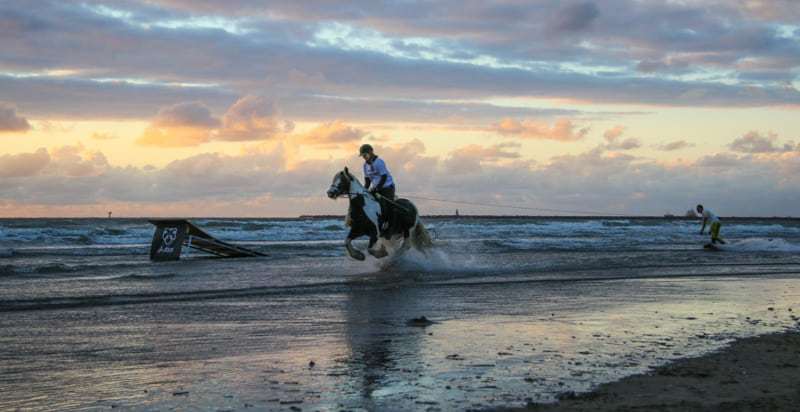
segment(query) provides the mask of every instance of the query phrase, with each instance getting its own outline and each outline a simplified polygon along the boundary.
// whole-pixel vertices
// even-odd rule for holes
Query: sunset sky
[[[361,177],[360,143],[371,143],[396,177],[399,197],[409,196],[424,214],[452,213],[457,207],[462,214],[554,214],[546,209],[641,215],[681,214],[701,202],[722,216],[800,216],[800,5],[796,0],[412,1],[113,0],[0,1],[0,216],[136,216],[290,216],[346,212],[346,201],[324,197],[333,175],[347,165]],[[518,209],[435,202],[420,197],[531,208]]]

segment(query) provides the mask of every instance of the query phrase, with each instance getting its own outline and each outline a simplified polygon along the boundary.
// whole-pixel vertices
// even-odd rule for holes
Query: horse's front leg
[[[385,247],[382,243],[380,247],[377,251],[374,247],[377,242],[378,238],[377,236],[371,236],[369,245],[368,252],[374,257],[378,259],[388,256],[388,254]]]
[[[365,255],[360,251],[353,246],[352,243],[353,238],[349,236],[345,240],[345,245],[348,255],[352,258],[361,261],[365,261]]]
[[[403,234],[402,244],[401,245],[400,250],[399,248],[400,253],[404,253],[410,249],[412,243],[409,238],[410,238],[410,234],[408,230],[405,230]]]

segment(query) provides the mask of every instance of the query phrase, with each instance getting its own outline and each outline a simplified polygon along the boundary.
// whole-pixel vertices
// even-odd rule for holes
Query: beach
[[[797,334],[775,335],[797,329],[800,293],[800,221],[789,219],[742,219],[726,225],[727,249],[717,252],[703,251],[696,220],[617,218],[428,218],[425,222],[434,237],[435,247],[425,253],[413,251],[393,260],[358,262],[345,257],[342,240],[346,232],[341,218],[299,219],[193,219],[196,224],[221,239],[266,253],[264,258],[213,259],[192,251],[177,262],[150,262],[147,258],[153,227],[142,219],[1,219],[0,246],[6,251],[0,259],[0,388],[0,410],[98,410],[114,408],[141,410],[486,410],[510,408],[552,408],[555,402],[592,402],[614,410],[605,384],[625,379],[681,380],[680,391],[664,391],[679,399],[644,396],[664,381],[645,382],[640,390],[625,380],[622,388],[663,403],[702,402],[712,389],[735,390],[742,397],[760,387],[742,378],[728,379],[716,371],[732,367],[733,361],[716,362],[713,353],[737,343],[782,341],[788,351]],[[779,347],[764,346],[763,373],[797,373]],[[601,388],[595,398],[566,399]],[[765,397],[743,397],[741,403],[770,401]],[[741,365],[754,357],[736,355]]]
[[[603,385],[593,391],[581,394],[567,393],[560,396],[557,403],[530,405],[524,408],[501,410],[514,411],[609,411],[632,410],[665,411],[760,411],[764,410],[795,411],[800,407],[800,333],[795,327],[791,332],[780,333],[739,340],[719,351],[702,357],[679,360],[642,375],[631,376],[615,382]]]

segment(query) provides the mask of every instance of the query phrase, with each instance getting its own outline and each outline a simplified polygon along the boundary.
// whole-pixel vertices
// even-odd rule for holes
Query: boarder
[[[700,232],[701,236],[703,234],[707,223],[710,224],[709,231],[711,238],[711,243],[708,245],[714,246],[718,242],[722,244],[727,244],[719,235],[721,224],[720,220],[710,209],[705,209],[703,205],[698,204],[696,208],[697,212],[702,216],[702,226]]]

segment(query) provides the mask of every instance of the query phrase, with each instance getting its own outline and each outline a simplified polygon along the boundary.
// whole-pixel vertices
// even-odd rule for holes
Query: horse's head
[[[340,196],[344,195],[349,194],[351,182],[353,178],[350,174],[347,168],[343,170],[334,175],[333,181],[330,187],[327,192],[327,196],[332,199],[335,199]]]

